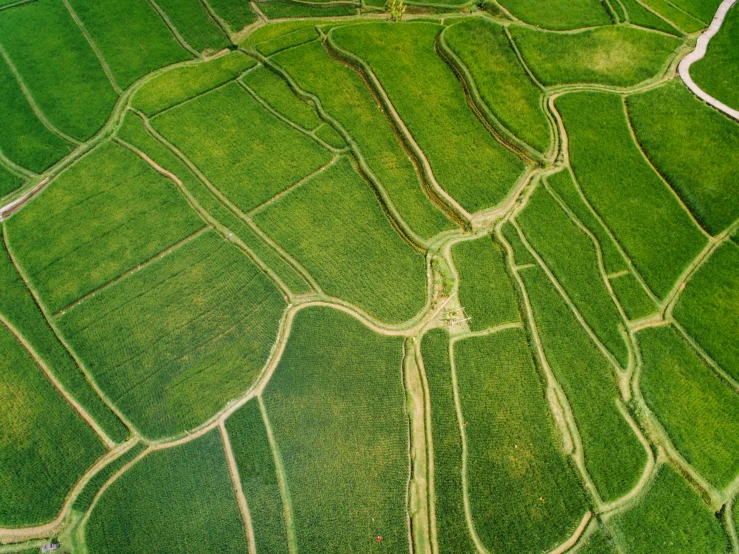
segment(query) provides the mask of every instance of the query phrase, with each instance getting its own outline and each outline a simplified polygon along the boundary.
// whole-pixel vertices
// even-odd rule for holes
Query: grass
[[[204,224],[189,208],[173,184],[132,153],[114,144],[106,143],[60,175],[44,193],[7,222],[8,237],[30,279],[51,312],[57,312],[200,229]]]
[[[719,32],[710,42],[705,57],[691,66],[690,72],[696,83],[709,94],[735,109],[739,109],[739,80],[737,74],[739,67],[739,54],[735,46],[739,37],[739,10],[735,7],[730,9]]]
[[[159,115],[151,121],[156,130],[173,143],[243,212],[249,211],[328,162],[331,155],[310,138],[297,131],[268,111],[235,82],[222,88],[199,97]]]
[[[105,58],[119,86],[124,89],[151,71],[170,64],[187,60],[191,57],[177,42],[164,22],[146,0],[131,0],[124,3],[117,0],[69,0],[72,6]]]
[[[660,470],[646,497],[632,509],[614,517],[608,524],[623,549],[634,554],[652,554],[656,552],[663,554],[680,554],[690,552],[699,552],[707,554],[723,554],[728,548],[727,539],[719,521],[685,480],[670,466],[664,465]]]
[[[520,329],[510,329],[491,335],[466,339],[454,344],[454,353],[461,405],[468,448],[468,484],[472,515],[479,536],[490,552],[543,552],[553,548],[573,533],[587,508],[584,490],[562,450],[562,437],[555,427],[524,331]]]
[[[174,68],[154,78],[138,89],[131,101],[131,106],[141,111],[150,117],[194,97],[201,95],[230,81],[234,80],[245,71],[256,64],[254,60],[240,52],[233,52],[224,56],[202,63]]]
[[[662,298],[668,293],[677,278],[705,245],[706,239],[670,190],[649,165],[636,146],[630,133],[621,97],[600,93],[576,93],[557,98],[556,106],[562,115],[569,138],[569,150],[572,167],[585,195],[621,244],[639,272],[656,295]]]
[[[463,89],[451,70],[434,51],[435,40],[442,27],[433,23],[417,22],[398,24],[381,22],[335,28],[331,33],[340,47],[347,49],[365,60],[375,73],[410,132],[426,155],[438,181],[445,190],[470,212],[476,212],[500,203],[512,187],[523,169],[523,163],[512,153],[499,144],[476,117],[465,101]]]
[[[585,332],[541,270],[531,268],[521,273],[533,310],[546,358],[567,397],[582,439],[586,467],[604,501],[614,500],[631,490],[638,482],[647,460],[646,452],[633,431],[617,407],[618,391],[610,365]]]
[[[622,367],[627,367],[629,355],[622,333],[625,323],[604,282],[597,264],[597,254],[591,239],[578,228],[543,186],[535,190],[525,209],[516,217],[527,239],[543,259],[585,320],[605,347],[611,352]]]
[[[0,198],[20,188],[24,183],[24,179],[6,169],[3,165],[0,164]]]
[[[272,71],[264,67],[260,67],[244,75],[243,82],[270,105],[273,109],[307,130],[313,130],[322,123],[314,110],[307,103],[302,101],[292,92],[287,83]]]
[[[275,45],[281,37],[300,31],[306,28],[314,30],[314,37],[318,36],[314,28],[336,23],[329,20],[320,20],[311,19],[307,20],[292,20],[275,22],[255,28],[239,45],[248,50],[254,48],[261,52],[263,51],[258,47],[274,41]]]
[[[726,371],[735,379],[739,380],[739,341],[737,340],[736,307],[739,303],[739,277],[736,270],[739,263],[739,246],[732,242],[727,242],[718,249],[688,283],[675,308],[674,313],[675,318],[687,331],[711,356]]]
[[[351,316],[331,309],[323,307],[301,311],[295,318],[290,338],[279,364],[264,393],[264,400],[275,437],[281,453],[292,503],[298,547],[302,552],[401,552],[408,548],[408,535],[405,490],[409,476],[408,427],[401,373],[402,339],[374,334]]]
[[[619,554],[619,552],[613,544],[606,533],[602,528],[599,528],[588,540],[583,547],[575,551],[579,554]]]
[[[644,365],[640,382],[641,388],[648,406],[657,416],[680,453],[698,472],[719,489],[723,489],[733,481],[739,471],[739,401],[734,390],[711,369],[682,339],[672,327],[649,328],[639,333],[638,338]]]
[[[254,532],[257,552],[268,554],[288,554],[288,541],[282,500],[278,482],[273,454],[270,448],[267,434],[259,407],[256,399],[252,399],[230,417],[226,424],[234,456],[238,467],[241,484],[248,506]]]
[[[678,36],[682,36],[682,32],[666,21],[646,8],[636,0],[620,0],[627,10],[629,18],[629,22],[636,25],[661,31]]]
[[[21,333],[44,363],[75,400],[89,413],[112,440],[119,443],[127,438],[129,431],[123,424],[103,402],[92,387],[71,356],[54,333],[33,297],[13,265],[4,245],[0,249],[0,314]]]
[[[342,64],[330,58],[320,44],[316,42],[280,54],[273,59],[292,76],[302,88],[318,97],[324,109],[333,117],[337,119],[355,141],[369,167],[385,188],[398,211],[411,228],[423,237],[428,238],[453,227],[452,223],[432,204],[424,193],[413,165],[403,149],[382,111],[358,74]]]
[[[504,28],[489,20],[476,18],[463,21],[451,26],[444,34],[449,45],[468,68],[484,101],[496,117],[517,136],[540,152],[547,152],[551,138],[550,128],[541,105],[543,93],[529,78],[509,44]]]
[[[203,3],[199,0],[156,0],[157,4],[163,9],[172,23],[188,44],[198,52],[211,51],[217,51],[228,47],[231,43],[215,20],[209,14]]]
[[[449,335],[441,329],[433,329],[424,335],[421,344],[423,361],[427,378],[431,405],[431,422],[436,506],[435,507],[439,551],[463,554],[476,554],[478,551],[470,536],[464,510],[462,472],[462,445],[456,411],[449,353]]]
[[[656,311],[657,307],[653,300],[649,297],[641,283],[636,278],[630,270],[627,274],[610,279],[610,283],[613,290],[628,319],[632,321],[648,316]]]
[[[331,17],[356,15],[358,12],[358,7],[348,6],[331,6],[321,7],[308,5],[290,1],[274,0],[275,1],[260,2],[259,8],[268,19],[320,17]]]
[[[687,33],[694,33],[706,27],[704,23],[686,13],[678,8],[668,0],[642,0],[644,4],[672,23],[681,30]]]
[[[697,99],[680,80],[674,79],[663,86],[628,98],[627,105],[635,133],[646,154],[674,188],[704,228],[714,235],[724,230],[739,217],[739,207],[733,202],[727,202],[739,185],[739,177],[732,162],[739,157],[739,126],[732,120]]]
[[[3,430],[0,440],[0,486],[3,491],[0,501],[0,524],[4,526],[27,526],[44,523],[54,518],[61,509],[66,495],[77,480],[104,450],[104,446],[92,430],[60,396],[29,354],[4,325],[0,324],[0,368],[3,382],[0,388],[0,424]]]
[[[217,15],[222,18],[233,32],[237,32],[256,21],[257,17],[256,13],[250,9],[249,3],[242,0],[209,0],[209,3]]]
[[[318,39],[319,35],[314,25],[308,26],[301,26],[290,32],[285,33],[265,42],[258,43],[255,47],[260,53],[266,56],[270,56],[281,51]]]
[[[0,57],[0,125],[3,129],[0,139],[0,151],[17,164],[29,170],[40,173],[72,151],[72,145],[48,130],[36,116],[7,64]]]
[[[214,430],[196,440],[176,447],[151,453],[132,467],[110,486],[97,503],[86,526],[86,541],[90,551],[98,553],[179,553],[192,552],[194,545],[202,552],[238,552],[247,550],[246,532],[241,517],[218,430]]]
[[[104,124],[117,99],[116,93],[105,74],[95,54],[62,2],[54,0],[39,0],[3,12],[0,21],[0,42],[17,68],[34,99],[46,116],[57,128],[79,140],[86,140],[98,131]]]
[[[277,289],[236,247],[224,241],[213,231],[207,231],[64,313],[58,322],[64,334],[83,359],[101,387],[147,438],[157,438],[175,435],[202,423],[224,407],[226,402],[244,393],[255,379],[266,361],[276,337],[279,317],[286,304]]]
[[[536,261],[523,243],[515,227],[511,223],[507,222],[502,227],[502,233],[506,241],[510,244],[514,254],[514,260],[515,264],[521,265],[537,263]]]
[[[515,292],[504,261],[503,252],[488,236],[472,241],[466,241],[455,244],[452,251],[455,265],[459,274],[459,299],[467,316],[471,317],[470,326],[473,331],[483,330],[504,323],[520,320]]]
[[[701,21],[707,25],[710,24],[722,0],[673,0],[673,4]]]
[[[323,140],[328,144],[336,148],[346,148],[347,145],[343,138],[328,124],[324,124],[315,130],[315,135]]]
[[[196,176],[191,173],[187,166],[166,147],[149,135],[138,117],[129,113],[118,133],[119,137],[143,151],[160,165],[177,176],[182,182],[184,187],[202,207],[208,213],[224,228],[218,230],[223,235],[234,234],[250,248],[258,258],[274,271],[292,292],[296,294],[307,293],[311,291],[310,285],[276,252],[257,235],[255,231],[216,198]]]
[[[611,19],[604,5],[596,0],[504,0],[499,2],[515,16],[528,23],[544,28],[562,30],[611,24]]]
[[[370,188],[353,169],[348,159],[344,157],[335,164],[255,215],[255,222],[307,268],[327,294],[338,297],[357,305],[383,321],[397,323],[408,320],[418,313],[425,303],[426,278],[424,257],[404,242],[391,226]]]
[[[593,83],[623,87],[630,86],[655,77],[682,42],[677,38],[632,27],[619,26],[603,27],[572,33],[546,32],[512,24],[510,31],[524,59],[538,80],[545,86],[579,83]]]

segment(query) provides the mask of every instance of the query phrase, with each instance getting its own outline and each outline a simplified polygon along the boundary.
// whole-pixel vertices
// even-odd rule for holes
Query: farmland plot
[[[209,14],[203,3],[199,0],[156,0],[157,4],[164,10],[170,21],[190,46],[199,52],[218,50],[228,47],[231,43],[217,23]]]
[[[117,479],[104,493],[94,507],[86,528],[87,545],[91,554],[116,553],[182,553],[247,552],[247,539],[243,521],[240,515],[221,440],[216,429],[197,439],[180,446],[150,453]]]
[[[306,3],[283,0],[268,0],[270,1],[260,2],[259,9],[270,19],[297,18],[346,16],[355,15],[358,13],[359,4],[355,6],[349,5],[331,5],[328,1],[325,6],[317,6]]]
[[[107,287],[59,317],[59,324],[67,338],[86,363],[102,389],[147,437],[156,438],[181,433],[204,422],[232,399],[250,387],[266,360],[276,336],[279,316],[286,304],[273,283],[252,264],[244,254],[209,230]]]
[[[643,4],[655,12],[681,30],[686,33],[694,33],[706,27],[706,24],[677,7],[668,0],[643,0]]]
[[[499,2],[515,16],[533,25],[550,29],[571,29],[612,24],[611,19],[603,3],[596,0],[536,0],[532,1],[522,0],[503,0]]]
[[[0,323],[0,429],[0,489],[4,492],[0,497],[0,523],[3,527],[39,524],[54,518],[61,509],[66,495],[77,480],[104,450],[104,446],[94,432],[60,395],[28,352],[5,325]]]
[[[6,168],[4,165],[0,164],[0,198],[16,190],[24,184],[24,178]]]
[[[636,0],[620,0],[624,7],[630,23],[650,29],[654,29],[678,36],[682,36],[682,32],[653,12],[648,9]]]
[[[209,3],[218,16],[224,20],[232,32],[237,32],[257,20],[257,16],[251,9],[248,3],[241,0],[209,0]]]
[[[292,505],[298,549],[305,552],[402,552],[408,549],[408,531],[405,508],[405,489],[409,472],[407,420],[401,368],[402,340],[374,334],[351,316],[328,308],[316,308],[299,312],[294,321],[290,340],[277,368],[264,393],[264,402],[282,459]]]

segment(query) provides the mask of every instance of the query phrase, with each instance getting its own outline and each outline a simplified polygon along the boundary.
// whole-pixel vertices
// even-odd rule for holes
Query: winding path
[[[716,99],[701,89],[693,80],[689,72],[691,65],[705,56],[709,42],[719,31],[729,10],[739,0],[724,0],[719,7],[710,26],[698,39],[695,50],[686,56],[679,64],[679,73],[681,78],[694,94],[715,108],[739,121],[739,112]]]

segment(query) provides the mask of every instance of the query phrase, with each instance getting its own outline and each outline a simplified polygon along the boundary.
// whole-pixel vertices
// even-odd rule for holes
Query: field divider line
[[[564,542],[552,550],[547,553],[549,554],[564,554],[574,548],[587,528],[593,516],[592,512],[589,509],[584,515],[578,526],[569,538]]]
[[[17,164],[5,155],[0,148],[0,164],[4,165],[9,171],[15,174],[20,177],[28,179],[37,178],[39,175]]]
[[[199,0],[207,12],[210,19],[212,19],[225,35],[231,43],[231,32],[230,27],[226,23],[215,11],[208,0]]]
[[[739,536],[737,533],[736,525],[733,512],[734,512],[736,503],[736,498],[734,497],[725,504],[724,511],[724,526],[730,539],[731,549],[731,553],[739,553]]]
[[[257,554],[256,548],[255,537],[252,522],[245,495],[242,486],[237,463],[234,456],[229,437],[224,420],[219,421],[219,430],[223,444],[229,470],[240,511],[244,522],[249,554]]]
[[[64,140],[77,147],[81,146],[82,142],[66,134],[51,123],[39,106],[24,81],[20,73],[3,47],[0,43],[0,54],[10,69],[30,106],[41,123],[51,132]]]
[[[509,29],[510,25],[503,25],[504,32],[508,42],[509,46],[514,53],[519,63],[530,80],[534,85],[544,92],[547,92],[547,87],[544,86],[528,64],[522,54]]]
[[[114,448],[116,444],[99,425],[96,421],[63,385],[35,351],[27,339],[0,313],[0,321],[23,347],[32,358],[36,364],[59,394],[95,432],[108,449]]]
[[[273,455],[278,483],[283,505],[283,509],[288,539],[288,548],[289,554],[298,554],[298,548],[295,524],[293,514],[291,498],[286,475],[281,454],[273,432],[266,408],[261,395],[256,397],[267,434],[269,444]]]
[[[201,60],[202,55],[189,44],[169,18],[165,11],[159,6],[155,0],[147,0],[151,7],[159,16],[167,27],[173,37],[180,45],[185,50],[196,58]]]
[[[112,71],[103,54],[92,37],[89,33],[84,24],[69,2],[69,0],[62,0],[70,15],[77,25],[97,57],[102,68],[115,91],[118,95],[122,94],[123,90],[118,84],[112,72]]]
[[[29,3],[37,1],[35,0],[20,0],[18,1],[13,3],[0,6],[0,11],[2,11],[13,8],[21,6]]]
[[[698,355],[714,372],[724,383],[739,393],[739,382],[734,378],[724,369],[713,358],[682,326],[679,322],[672,318],[670,324],[682,337],[683,339]]]

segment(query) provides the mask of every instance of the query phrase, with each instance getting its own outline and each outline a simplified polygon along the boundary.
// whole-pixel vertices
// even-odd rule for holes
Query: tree
[[[390,7],[390,21],[401,21],[406,10],[406,6],[403,0],[392,0]]]

